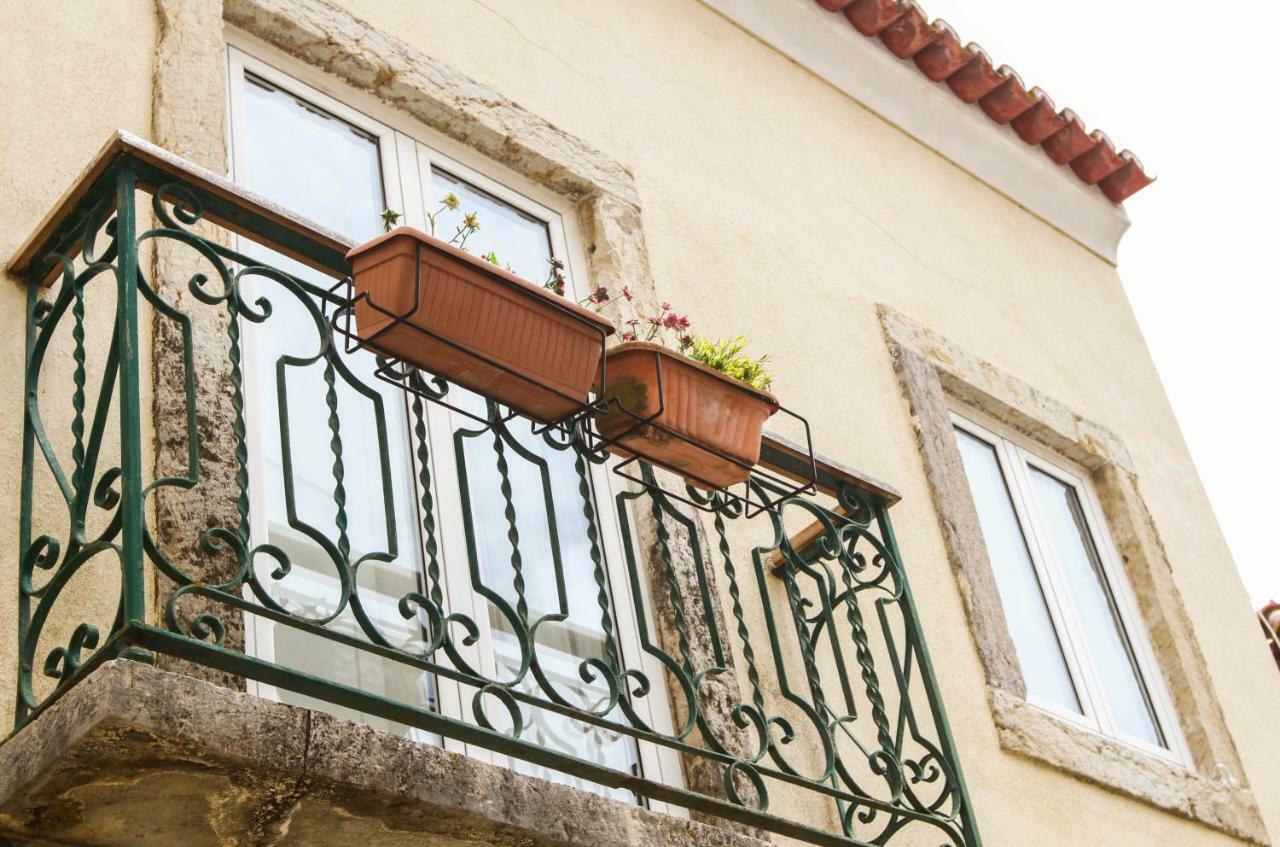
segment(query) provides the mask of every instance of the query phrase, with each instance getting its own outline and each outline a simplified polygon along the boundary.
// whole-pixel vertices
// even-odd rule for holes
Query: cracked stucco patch
[[[976,647],[983,664],[992,714],[1004,749],[1063,770],[1085,780],[1258,844],[1269,843],[1253,794],[1232,779],[1244,772],[1216,697],[1189,618],[1178,595],[1159,534],[1141,496],[1130,455],[1117,435],[883,304],[878,309],[893,363],[906,400],[950,563],[958,583]],[[1109,528],[1119,551],[1196,766],[1194,771],[1171,765],[1072,725],[1028,704],[1022,676],[953,432],[948,397],[986,413],[1090,471]]]

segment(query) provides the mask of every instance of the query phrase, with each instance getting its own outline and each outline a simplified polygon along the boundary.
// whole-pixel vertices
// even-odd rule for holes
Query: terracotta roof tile
[[[1120,155],[1122,160],[1126,162],[1125,166],[1100,181],[1097,185],[1109,199],[1116,203],[1120,203],[1125,199],[1151,183],[1155,178],[1146,174],[1141,164],[1129,150],[1123,150]]]
[[[1067,121],[1057,110],[1052,100],[1042,91],[1037,88],[1031,91],[1036,98],[1035,104],[1030,108],[1010,121],[1011,125],[1023,141],[1032,145],[1038,145],[1065,126]]]
[[[1006,124],[1032,107],[1035,103],[1035,97],[1026,89],[1019,76],[1005,65],[999,70],[1004,78],[1003,82],[979,100],[979,105],[990,119],[999,124]]]
[[[1020,77],[1005,65],[996,70],[987,54],[974,43],[962,47],[958,35],[943,20],[930,21],[922,8],[912,0],[816,0],[819,6],[832,12],[842,12],[853,27],[864,36],[877,37],[896,58],[913,60],[923,76],[936,83],[945,82],[958,99],[969,104],[976,103],[994,123],[1010,126],[1026,144],[1040,145],[1050,159],[1058,165],[1069,165],[1077,177],[1088,185],[1096,185],[1113,203],[1120,203],[1155,180],[1128,150],[1118,153],[1108,137],[1097,129],[1089,133],[1077,115],[1069,109],[1058,111],[1049,96],[1038,88],[1026,89]]]
[[[969,44],[966,50],[975,57],[973,61],[962,67],[946,79],[946,83],[963,102],[971,104],[979,100],[1003,81],[1003,77],[993,66],[989,58],[981,48],[974,44]]]
[[[925,16],[922,10],[913,3],[909,3],[908,11],[879,33],[880,40],[896,57],[903,59],[910,58],[937,39],[938,32]]]
[[[976,59],[961,44],[953,30],[942,21],[935,23],[941,30],[936,40],[916,53],[913,57],[914,61],[927,78],[935,82],[940,82],[951,76],[962,67]]]
[[[1079,118],[1069,109],[1064,109],[1060,114],[1065,120],[1064,126],[1058,131],[1044,140],[1041,145],[1051,160],[1060,165],[1064,165],[1096,146],[1096,141],[1090,137]]]
[[[1099,130],[1095,130],[1090,136],[1099,143],[1093,148],[1070,161],[1070,166],[1080,179],[1091,185],[1095,185],[1102,179],[1118,170],[1126,164],[1119,156],[1109,138]]]
[[[862,34],[869,37],[877,36],[886,28],[905,14],[908,8],[908,0],[855,0],[844,8],[844,13],[853,26]]]

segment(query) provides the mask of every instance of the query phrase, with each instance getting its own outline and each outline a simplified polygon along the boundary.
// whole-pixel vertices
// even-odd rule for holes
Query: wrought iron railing
[[[13,262],[29,282],[19,605],[17,726],[22,727],[105,659],[180,660],[245,679],[283,698],[305,697],[383,721],[385,725],[508,757],[514,766],[604,789],[631,802],[662,803],[820,844],[979,844],[979,839],[889,516],[892,494],[826,461],[818,465],[820,493],[747,518],[740,503],[672,485],[645,469],[645,485],[601,485],[605,460],[572,431],[537,430],[520,421],[455,427],[450,437],[457,491],[444,504],[427,391],[404,396],[371,384],[334,341],[327,319],[331,281],[316,283],[302,265],[338,279],[347,272],[343,241],[137,139],[120,135]],[[73,586],[90,569],[120,574],[112,620],[97,626],[77,619],[90,600]],[[286,354],[245,347],[290,309],[309,327],[311,350]],[[327,675],[286,660],[288,638],[353,657]],[[320,415],[305,415],[314,438],[299,446],[290,431],[302,425],[285,386],[310,374]],[[770,438],[761,461],[776,474],[799,476],[807,461],[782,440]],[[158,350],[153,375],[144,373],[147,314]],[[376,659],[380,683],[346,670]],[[375,583],[399,562],[410,581]],[[266,248],[231,249],[227,230]],[[445,559],[466,558],[450,586]],[[284,633],[270,651],[254,632]],[[264,513],[255,502],[273,497],[284,507]],[[251,386],[265,354],[272,372]],[[158,404],[153,422],[143,401],[151,390]],[[385,682],[407,668],[412,686]],[[376,532],[352,516],[376,514]],[[414,492],[409,514],[397,485]],[[375,483],[355,492],[355,472]],[[446,536],[466,543],[446,551]]]
[[[1280,666],[1280,633],[1269,618],[1269,614],[1275,616],[1275,612],[1270,610],[1274,609],[1274,605],[1270,605],[1257,612],[1257,617],[1263,631],[1265,640],[1278,666]]]

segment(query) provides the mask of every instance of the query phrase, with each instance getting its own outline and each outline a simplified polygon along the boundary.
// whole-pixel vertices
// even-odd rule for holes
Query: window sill
[[[762,847],[757,839],[690,820],[671,817],[373,730],[328,715],[265,700],[137,663],[118,660],[102,665],[29,725],[0,745],[0,838],[51,839],[63,844],[135,845],[143,831],[154,844],[219,845],[229,841],[279,845],[447,843],[459,847],[498,844],[619,847],[636,844]]]
[[[1236,785],[1213,780],[1171,762],[1144,753],[1128,745],[1077,726],[1000,689],[988,688],[988,699],[1003,749],[1069,773],[1073,776],[1260,845],[1270,844],[1251,791]]]

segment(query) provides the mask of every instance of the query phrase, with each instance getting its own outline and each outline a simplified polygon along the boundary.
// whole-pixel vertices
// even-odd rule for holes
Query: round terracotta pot
[[[697,486],[723,488],[746,480],[759,458],[764,423],[780,407],[776,398],[658,344],[629,341],[606,352],[606,388],[603,395],[609,406],[596,417],[598,430],[606,440],[617,440],[607,449],[667,467]],[[640,423],[656,415],[652,421]]]
[[[615,330],[611,321],[548,290],[414,228],[399,227],[348,252],[354,287],[358,296],[355,307],[356,334],[368,347],[479,393],[542,423],[559,420],[583,407],[598,376],[604,338]],[[415,305],[415,257],[420,265],[420,291]]]

